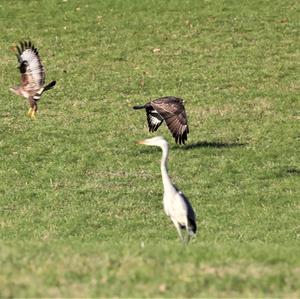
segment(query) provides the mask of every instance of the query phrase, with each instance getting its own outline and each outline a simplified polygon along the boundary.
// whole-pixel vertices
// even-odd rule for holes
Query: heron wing
[[[176,143],[178,142],[179,144],[183,143],[184,144],[187,139],[187,135],[189,131],[185,109],[183,104],[183,100],[175,97],[164,97],[151,102],[152,106],[157,112],[165,121],[172,135],[175,139]]]
[[[40,59],[38,51],[30,41],[28,42],[20,42],[20,46],[16,46],[18,51],[17,57],[20,64],[19,68],[21,73],[21,82],[22,86],[26,91],[34,93],[42,88],[45,82],[45,71]]]
[[[196,218],[195,213],[189,201],[182,191],[181,191],[175,186],[174,186],[177,192],[178,196],[178,202],[180,205],[183,212],[184,210],[185,216],[188,220],[189,230],[193,232],[194,233],[196,233],[197,227],[196,222]],[[184,225],[184,221],[183,223],[179,223],[182,225]]]

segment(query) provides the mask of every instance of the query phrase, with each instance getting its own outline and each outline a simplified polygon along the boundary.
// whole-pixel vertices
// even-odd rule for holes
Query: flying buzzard
[[[184,144],[187,139],[187,135],[189,132],[189,128],[187,122],[187,118],[185,110],[183,103],[184,103],[183,99],[171,96],[159,98],[149,102],[144,105],[134,106],[133,109],[145,109],[146,111],[149,130],[151,132],[156,131],[162,123],[164,121],[165,121],[172,135],[175,139],[176,143]]]
[[[20,42],[20,46],[17,46],[18,53],[16,54],[19,64],[19,68],[21,75],[21,84],[18,86],[10,88],[11,91],[18,95],[23,96],[28,100],[30,107],[28,114],[32,119],[34,119],[38,109],[37,104],[43,92],[53,88],[57,81],[53,81],[45,86],[45,71],[44,67],[41,62],[38,51],[30,41]]]

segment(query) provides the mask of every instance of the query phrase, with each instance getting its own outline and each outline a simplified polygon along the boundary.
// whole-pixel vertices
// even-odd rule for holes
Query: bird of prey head
[[[162,123],[164,121],[165,121],[171,133],[174,138],[176,143],[184,144],[187,139],[187,135],[189,132],[189,128],[187,122],[187,116],[185,111],[183,99],[171,96],[163,97],[149,102],[144,105],[134,106],[133,109],[144,109],[146,110],[148,126],[150,132],[156,131]]]
[[[41,62],[38,51],[30,41],[21,42],[17,49],[18,53],[16,54],[19,64],[18,68],[19,68],[21,75],[21,84],[17,86],[10,88],[11,91],[16,94],[25,97],[28,101],[30,108],[27,114],[33,119],[37,113],[37,103],[44,91],[51,89],[55,86],[56,82],[57,81],[53,81],[45,86],[45,71],[44,67]]]

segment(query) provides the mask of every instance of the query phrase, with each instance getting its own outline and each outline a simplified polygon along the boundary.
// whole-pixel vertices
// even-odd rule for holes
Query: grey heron
[[[45,86],[45,71],[44,67],[41,62],[38,51],[30,41],[20,42],[20,46],[17,46],[17,57],[19,64],[19,68],[21,75],[21,85],[15,87],[9,88],[12,92],[18,95],[23,96],[28,100],[30,107],[28,114],[31,118],[35,118],[36,113],[38,108],[37,103],[41,97],[44,91],[51,89],[55,86],[56,82],[57,81],[53,81]]]
[[[159,136],[137,142],[141,144],[160,147],[162,149],[161,168],[161,172],[163,184],[164,191],[163,200],[163,204],[166,215],[170,217],[176,228],[180,238],[183,242],[185,241],[182,234],[181,230],[186,230],[187,234],[186,242],[188,242],[191,236],[195,235],[197,229],[195,213],[190,203],[183,193],[173,184],[168,174],[167,164],[168,156],[168,143],[163,137]]]
[[[165,121],[172,135],[175,139],[176,143],[184,144],[187,139],[187,135],[189,132],[189,128],[187,122],[187,117],[184,106],[184,100],[173,96],[167,96],[149,102],[144,105],[133,106],[134,109],[144,109],[146,110],[148,126],[150,132],[156,131],[162,123],[164,121]]]

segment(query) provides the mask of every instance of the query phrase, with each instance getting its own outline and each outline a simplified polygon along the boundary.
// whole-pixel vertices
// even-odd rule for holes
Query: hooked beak
[[[141,141],[136,141],[136,144],[145,144],[145,141],[143,140],[139,140]]]

